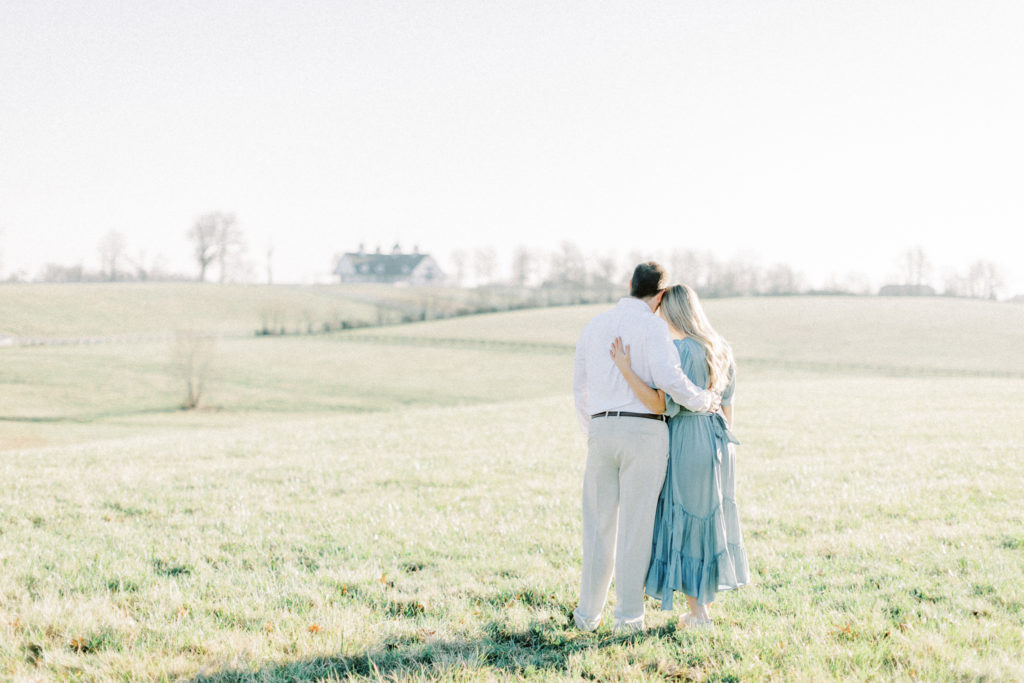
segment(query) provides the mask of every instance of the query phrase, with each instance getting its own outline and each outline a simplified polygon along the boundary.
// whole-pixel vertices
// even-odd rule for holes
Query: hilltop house
[[[361,244],[358,252],[345,253],[337,259],[333,274],[337,276],[342,283],[402,283],[422,285],[427,284],[440,284],[444,279],[444,274],[434,259],[429,255],[419,253],[418,247],[411,253],[403,253],[397,242],[390,253],[382,253],[379,247],[374,253],[366,253]]]

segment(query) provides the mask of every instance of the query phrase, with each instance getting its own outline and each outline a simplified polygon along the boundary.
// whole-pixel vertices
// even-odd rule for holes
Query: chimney
[[[398,255],[402,253],[401,250],[400,243],[396,242],[393,247],[392,251],[392,255]]]

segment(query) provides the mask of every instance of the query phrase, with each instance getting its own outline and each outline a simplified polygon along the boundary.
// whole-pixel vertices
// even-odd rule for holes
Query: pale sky
[[[878,283],[895,276],[897,256],[909,247],[922,244],[936,265],[962,268],[982,257],[1000,265],[1014,295],[1024,291],[1024,2],[1017,0],[716,0],[657,2],[543,1],[292,1],[0,0],[0,277],[22,269],[32,276],[47,261],[98,266],[97,243],[111,229],[125,233],[132,253],[162,254],[174,270],[192,269],[185,233],[198,214],[217,209],[236,212],[259,269],[268,243],[274,242],[276,279],[306,282],[329,270],[332,253],[400,241],[444,257],[454,249],[482,246],[554,248],[565,239],[593,252],[707,248],[724,260],[743,253],[767,264],[785,261],[820,283],[829,273],[863,272]]]

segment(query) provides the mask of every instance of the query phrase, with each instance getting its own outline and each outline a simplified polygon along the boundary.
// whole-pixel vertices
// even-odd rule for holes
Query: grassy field
[[[250,335],[259,330],[291,334],[323,331],[325,324],[336,330],[342,321],[351,325],[399,322],[405,316],[446,317],[478,310],[485,306],[503,309],[522,302],[530,292],[512,289],[474,290],[439,287],[401,287],[373,284],[317,285],[308,286],[222,285],[170,282],[143,283],[35,284],[3,284],[0,288],[0,337],[56,339],[165,334],[181,330],[197,330],[224,335]]]
[[[340,287],[304,287],[245,285],[206,285],[195,283],[162,283],[25,284],[0,286],[0,335],[31,338],[65,338],[172,333],[180,329],[194,329],[223,334],[252,334],[266,322],[279,329],[282,325],[290,330],[306,330],[311,323],[319,329],[324,322],[336,323],[343,319],[371,322],[377,316],[373,306],[346,298]]]
[[[709,300],[704,304],[711,320],[747,363],[792,368],[899,372],[905,374],[1024,377],[1024,306],[946,298],[920,299],[892,297],[835,297],[768,297]],[[451,340],[512,340],[544,345],[572,346],[583,324],[605,306],[597,305],[473,316],[454,321],[437,321],[388,329],[386,335],[408,338],[443,338]],[[379,329],[358,330],[357,335],[380,337]]]
[[[1024,481],[1024,366],[1020,356],[1021,308],[980,302],[789,298],[709,301],[709,315],[733,341],[739,358],[736,431],[740,439],[739,499],[754,583],[715,601],[713,632],[685,633],[652,601],[645,635],[581,634],[569,625],[579,571],[579,490],[586,445],[575,426],[569,390],[572,344],[582,323],[601,306],[527,311],[320,336],[218,340],[205,411],[183,412],[168,343],[0,349],[0,679],[255,681],[313,680],[1024,680],[1024,510],[1018,501]]]

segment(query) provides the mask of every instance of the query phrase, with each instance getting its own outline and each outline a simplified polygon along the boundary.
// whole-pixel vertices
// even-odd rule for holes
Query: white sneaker
[[[583,617],[575,610],[572,613],[574,625],[583,632],[591,632],[597,629],[601,622],[600,616],[593,619],[587,619]]]
[[[629,634],[643,632],[645,628],[643,621],[635,622],[616,622],[613,629],[614,633],[619,634]]]

